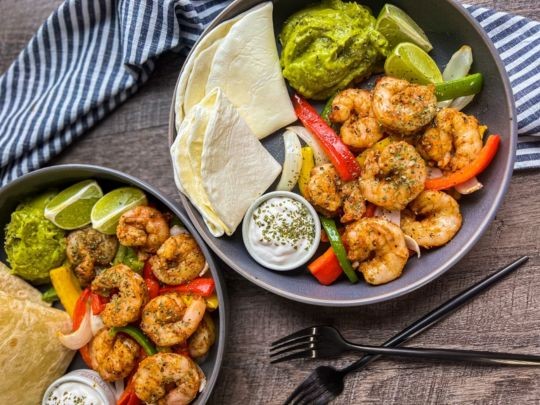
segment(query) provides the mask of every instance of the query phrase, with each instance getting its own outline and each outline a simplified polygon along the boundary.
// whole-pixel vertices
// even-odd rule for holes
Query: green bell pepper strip
[[[355,283],[359,281],[356,273],[347,257],[346,251],[338,231],[334,220],[324,217],[320,217],[321,223],[327,235],[331,245],[343,271],[348,278],[351,283]]]
[[[59,298],[56,291],[54,287],[51,286],[51,287],[42,293],[42,300],[48,303],[52,303],[59,300]]]
[[[330,120],[329,115],[331,114],[332,110],[332,104],[335,97],[337,93],[335,93],[328,99],[321,112],[321,117],[328,125],[332,126],[333,124]]]
[[[126,326],[122,327],[115,327],[111,328],[109,332],[112,337],[116,336],[116,334],[120,332],[128,335],[134,339],[143,349],[146,353],[150,356],[157,353],[156,347],[154,345],[139,328],[132,326]]]
[[[459,97],[477,94],[481,91],[483,83],[483,77],[481,73],[475,73],[461,78],[445,82],[435,83],[435,94],[438,102],[439,101],[451,100]]]
[[[131,268],[135,272],[141,274],[144,266],[144,262],[143,262],[138,259],[137,252],[133,248],[121,245],[120,245],[115,256],[113,260],[113,265],[124,264]]]

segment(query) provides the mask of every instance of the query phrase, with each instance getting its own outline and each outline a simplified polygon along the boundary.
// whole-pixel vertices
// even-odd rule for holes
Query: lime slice
[[[91,223],[90,214],[94,204],[103,196],[103,192],[95,180],[86,180],[75,184],[62,191],[49,201],[45,207],[44,212],[45,217],[58,227],[65,230],[70,230],[80,228]]]
[[[376,29],[383,34],[388,41],[391,49],[403,42],[411,42],[421,47],[424,51],[429,52],[433,47],[423,30],[419,27],[413,19],[401,9],[391,4],[386,4],[382,9],[377,19]]]
[[[411,43],[402,43],[395,47],[387,58],[384,67],[385,73],[390,76],[407,80],[413,83],[423,84],[438,83],[443,81],[442,75],[435,61],[422,49],[416,45]]]
[[[138,205],[147,205],[147,200],[144,192],[139,189],[132,187],[122,187],[114,190],[108,193],[98,200],[91,212],[91,220],[93,228],[103,233],[111,235],[115,234],[119,219],[123,213]]]

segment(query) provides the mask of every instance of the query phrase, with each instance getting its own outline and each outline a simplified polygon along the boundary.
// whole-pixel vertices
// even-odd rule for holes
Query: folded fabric
[[[135,92],[146,82],[155,65],[155,60],[160,54],[173,49],[187,49],[192,46],[204,28],[230,1],[222,0],[66,0],[45,22],[11,66],[0,78],[0,186],[27,172],[41,167],[87,131]],[[499,51],[510,77],[518,110],[519,142],[515,169],[540,167],[540,133],[540,23],[521,17],[480,7],[466,6],[471,13],[485,29]]]

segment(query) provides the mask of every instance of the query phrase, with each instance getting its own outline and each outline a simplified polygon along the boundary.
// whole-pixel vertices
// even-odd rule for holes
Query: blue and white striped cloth
[[[46,21],[8,70],[0,78],[0,186],[27,172],[42,166],[137,91],[154,69],[157,56],[171,49],[189,49],[207,24],[228,4],[229,0],[66,0]],[[521,17],[484,8],[466,6],[485,29],[499,51],[509,73],[517,105],[520,137],[516,169],[540,167],[540,136],[540,100],[540,23]]]

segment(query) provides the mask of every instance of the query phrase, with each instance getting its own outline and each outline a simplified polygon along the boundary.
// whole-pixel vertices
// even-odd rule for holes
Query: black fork
[[[341,394],[344,388],[344,379],[347,374],[360,370],[380,357],[376,355],[366,355],[359,360],[342,369],[337,369],[330,366],[322,366],[315,369],[291,394],[284,404],[326,404]],[[386,347],[397,347],[426,330],[453,312],[462,305],[490,287],[518,268],[528,260],[528,256],[524,256],[477,283],[441,305],[403,330],[382,345]]]

